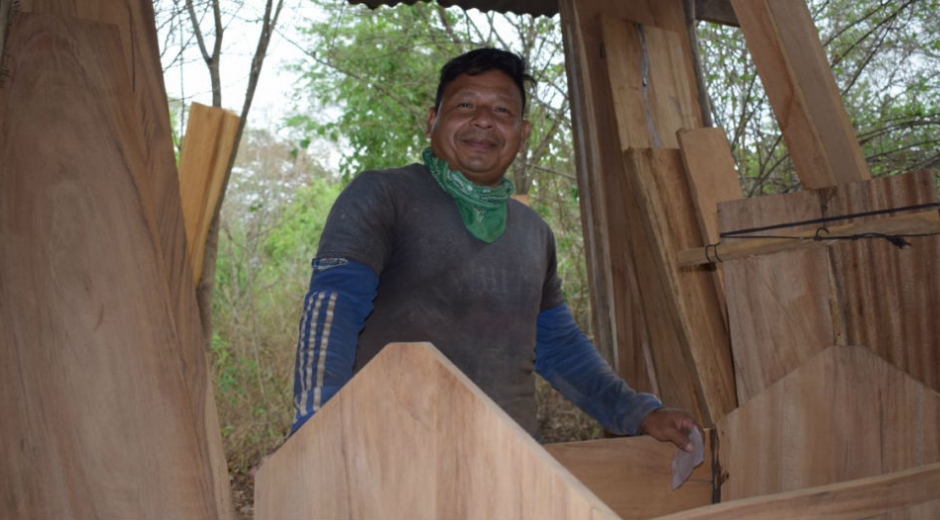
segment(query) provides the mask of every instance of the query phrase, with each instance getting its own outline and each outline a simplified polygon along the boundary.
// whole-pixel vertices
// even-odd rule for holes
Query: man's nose
[[[493,122],[491,110],[486,107],[478,107],[474,113],[471,122],[472,125],[483,128],[488,128],[492,126]]]

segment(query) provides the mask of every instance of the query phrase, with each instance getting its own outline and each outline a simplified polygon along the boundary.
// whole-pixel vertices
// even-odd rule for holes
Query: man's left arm
[[[536,372],[573,403],[600,422],[603,427],[612,433],[620,435],[647,434],[659,440],[672,442],[682,449],[691,449],[689,435],[696,426],[692,418],[683,412],[666,408],[654,395],[635,391],[617,375],[577,325],[566,304],[562,303],[539,314],[537,323]]]

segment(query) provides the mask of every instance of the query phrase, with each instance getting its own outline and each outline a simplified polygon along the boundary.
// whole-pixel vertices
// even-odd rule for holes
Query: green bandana
[[[491,243],[501,236],[505,230],[508,200],[514,189],[512,183],[504,177],[498,187],[479,186],[470,181],[461,172],[450,169],[447,162],[435,156],[429,147],[422,152],[424,163],[430,170],[434,178],[446,193],[450,195],[456,203],[464,225],[473,236],[487,243]]]

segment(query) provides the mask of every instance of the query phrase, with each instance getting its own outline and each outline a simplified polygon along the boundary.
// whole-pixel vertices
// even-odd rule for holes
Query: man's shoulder
[[[513,198],[508,201],[510,213],[514,215],[519,219],[527,224],[536,226],[546,232],[551,233],[550,226],[538,212],[526,204]]]

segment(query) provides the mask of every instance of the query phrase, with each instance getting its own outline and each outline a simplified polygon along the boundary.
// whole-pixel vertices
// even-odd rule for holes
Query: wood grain
[[[870,174],[845,108],[805,1],[731,0],[748,47],[775,114],[798,176],[805,190],[870,179]]]
[[[4,361],[0,366],[0,413],[4,418],[4,434],[0,443],[0,517],[24,517],[204,518],[224,516],[208,457],[213,447],[202,423],[204,400],[192,397],[190,359],[178,333],[167,286],[158,231],[154,224],[143,137],[138,124],[119,31],[112,25],[24,12],[18,14],[8,39],[7,60],[11,74],[0,93],[0,158],[5,170],[0,179],[0,340]]]
[[[731,341],[739,403],[743,404],[810,359],[826,346],[837,343],[835,326],[830,308],[831,296],[828,261],[825,248],[784,252],[768,256],[737,259],[723,262]],[[724,232],[816,219],[822,216],[817,197],[811,192],[800,192],[788,195],[737,200],[719,205],[720,230]],[[787,229],[815,231],[815,226],[796,226]]]
[[[224,109],[193,103],[189,111],[186,134],[183,141],[180,155],[179,174],[180,194],[189,254],[189,262],[193,270],[193,280],[200,281],[202,270],[206,241],[213,216],[221,194],[224,177],[235,142],[240,117]]]
[[[705,443],[705,462],[694,470],[689,478],[682,486],[673,491],[671,468],[673,458],[677,450],[673,444],[660,442],[648,436],[640,436],[544,445],[544,448],[621,517],[635,519],[650,518],[707,505],[712,502],[712,454],[709,441]],[[706,431],[705,439],[710,438]]]
[[[716,426],[722,447],[719,456],[722,471],[728,475],[721,488],[722,501],[732,500],[801,489],[900,471],[940,461],[940,395],[887,362],[866,347],[831,346],[719,421]]]
[[[255,513],[258,518],[451,518],[571,518],[614,519],[619,517],[585,487],[429,343],[399,344],[387,346],[261,467],[255,481]]]
[[[142,201],[154,217],[160,242],[161,265],[171,297],[171,306],[178,335],[184,346],[179,354],[185,358],[184,365],[188,371],[185,378],[197,417],[206,426],[196,433],[210,447],[210,467],[206,470],[213,475],[220,514],[226,517],[234,517],[227,465],[222,447],[213,388],[206,359],[209,354],[194,290],[193,270],[189,261],[169,115],[154,18],[153,2],[146,0],[20,0],[21,11],[113,24],[118,28],[126,73],[132,98],[132,112],[137,134],[142,134],[142,152],[146,174],[141,181],[149,183],[152,196]]]
[[[636,238],[651,246],[653,263],[640,282],[654,346],[654,358],[663,390],[669,383],[677,385],[684,379],[692,379],[695,396],[699,401],[704,424],[709,425],[735,408],[737,404],[730,341],[717,294],[713,271],[699,268],[679,270],[676,257],[678,252],[691,244],[703,244],[679,151],[672,149],[627,150],[624,154],[626,177],[631,184],[635,204],[641,214],[642,234]],[[675,371],[674,375],[667,379],[668,371]]]
[[[921,519],[936,518],[940,512],[940,502],[936,498],[940,483],[940,465],[936,463],[883,475],[794,491],[731,501],[660,517],[660,520],[715,520],[733,518],[759,518],[763,520],[789,520],[795,518],[823,518],[835,520],[866,520],[874,518]]]

